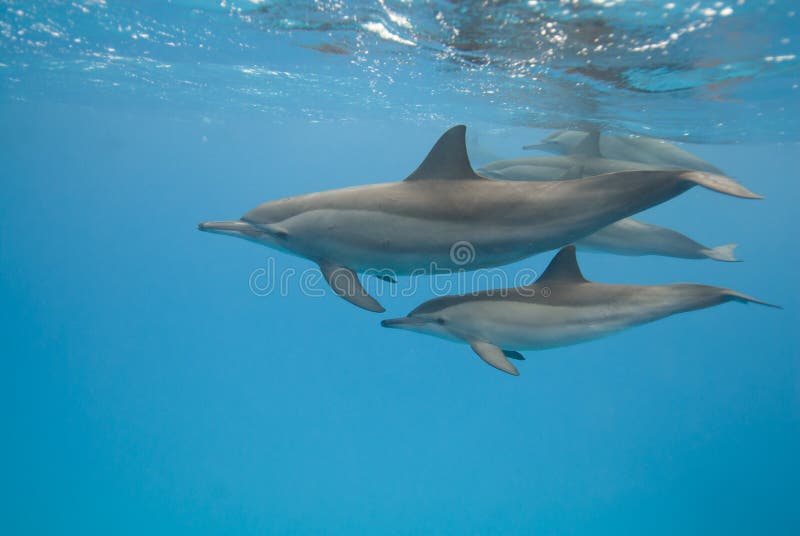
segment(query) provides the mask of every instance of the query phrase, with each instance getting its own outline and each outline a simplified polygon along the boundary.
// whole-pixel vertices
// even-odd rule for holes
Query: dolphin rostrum
[[[672,198],[697,185],[736,197],[760,198],[738,183],[724,176],[686,170],[620,172],[570,181],[548,182],[524,182],[487,179],[476,174],[467,160],[464,125],[451,128],[439,139],[421,165],[402,182],[376,184],[308,194],[265,203],[249,211],[237,221],[199,223],[199,230],[241,237],[315,261],[336,294],[364,309],[382,313],[383,307],[363,289],[356,272],[372,270],[402,274],[416,274],[442,270],[470,270],[501,265],[568,244],[618,220]],[[467,255],[453,253],[457,245],[468,245]]]
[[[568,246],[561,249],[538,280],[533,284],[517,288],[488,290],[469,294],[436,298],[422,304],[405,317],[381,321],[382,326],[409,330],[469,344],[479,357],[494,367],[513,375],[518,375],[517,369],[508,359],[525,359],[518,350],[538,350],[574,344],[595,339],[635,326],[655,321],[674,314],[706,308],[730,301],[749,302],[778,307],[729,289],[697,284],[677,284],[650,286],[592,283],[583,278],[576,259],[574,246]]]
[[[494,161],[479,169],[478,173],[487,177],[506,180],[525,180],[534,181],[571,179],[618,171],[679,168],[685,169],[678,164],[687,162],[686,158],[667,164],[659,165],[623,160],[608,159],[600,155],[600,138],[597,132],[586,133],[571,131],[565,131],[551,135],[563,144],[580,139],[580,143],[575,148],[570,145],[565,156],[526,158]],[[733,262],[737,260],[733,252],[736,246],[731,244],[710,248],[675,230],[639,221],[632,218],[625,218],[577,241],[578,248],[630,256],[653,255],[698,259],[708,258],[721,261]],[[690,162],[699,166],[698,171],[714,167],[699,159]],[[679,149],[673,148],[683,154],[689,155]],[[654,140],[647,140],[651,143],[659,143]]]

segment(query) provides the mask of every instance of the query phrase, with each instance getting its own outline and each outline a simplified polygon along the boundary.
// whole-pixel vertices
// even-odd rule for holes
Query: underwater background
[[[643,534],[800,534],[800,298],[797,208],[800,201],[799,5],[789,0],[763,2],[535,1],[530,2],[165,0],[0,0],[0,298],[2,526],[3,534]],[[414,296],[383,296],[384,316],[357,309],[328,292],[312,296],[293,283],[266,296],[251,287],[258,270],[302,273],[313,265],[308,261],[252,244],[197,232],[198,221],[236,218],[259,203],[296,194],[405,178],[420,163],[440,134],[459,122],[468,125],[468,145],[475,168],[493,159],[535,155],[520,149],[558,128],[584,128],[667,139],[715,165],[767,199],[747,202],[698,188],[642,214],[644,220],[680,230],[711,246],[737,242],[741,263],[577,253],[585,276],[594,281],[635,284],[694,282],[728,287],[783,306],[784,311],[734,303],[673,317],[586,344],[527,354],[517,379],[487,367],[464,345],[380,328],[380,319],[403,315],[435,293],[423,281]],[[552,252],[503,268],[544,270]],[[389,283],[364,281],[377,293]]]

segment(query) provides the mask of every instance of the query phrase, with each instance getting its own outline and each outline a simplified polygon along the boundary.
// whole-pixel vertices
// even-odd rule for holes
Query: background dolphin
[[[540,278],[532,285],[510,289],[484,291],[470,294],[437,298],[421,304],[406,317],[386,320],[381,323],[384,327],[399,328],[466,343],[487,363],[510,374],[518,375],[517,369],[508,359],[524,359],[518,350],[537,350],[574,344],[602,337],[635,326],[651,322],[675,314],[709,307],[730,301],[749,302],[778,307],[729,289],[697,284],[676,284],[652,286],[604,284],[588,282],[582,275],[576,260],[574,246],[567,246],[559,251]]]
[[[493,161],[477,171],[484,176],[506,180],[518,180],[541,181],[579,178],[603,173],[644,169],[665,169],[682,168],[689,164],[697,165],[699,170],[716,169],[712,165],[698,158],[691,159],[680,157],[689,153],[670,146],[680,153],[676,156],[671,152],[658,153],[666,163],[656,165],[633,161],[609,159],[601,156],[600,143],[603,138],[596,132],[563,131],[547,137],[543,145],[555,147],[566,156],[512,159]],[[709,258],[714,260],[732,262],[737,260],[734,255],[735,244],[731,244],[710,248],[675,230],[627,218],[614,223],[575,242],[580,248],[630,256],[653,255],[699,259]],[[636,139],[637,143],[646,147],[661,143],[656,140]],[[621,145],[627,149],[636,149],[636,146]]]
[[[653,169],[691,169],[706,170],[676,163],[646,163],[636,160],[613,158],[604,155],[600,148],[601,135],[595,131],[574,139],[570,137],[570,141],[581,140],[578,144],[562,152],[557,156],[511,159],[494,161],[482,167],[478,172],[488,177],[509,180],[552,180],[573,179],[613,172]]]
[[[675,167],[687,169],[695,169],[712,173],[723,174],[720,170],[708,162],[676,146],[665,141],[641,136],[635,137],[601,134],[595,131],[590,132],[570,130],[563,130],[551,134],[539,143],[523,146],[524,150],[541,150],[560,155],[578,155],[586,148],[584,143],[587,138],[593,136],[598,136],[598,155],[605,159],[638,162],[659,167]]]
[[[632,218],[625,218],[608,226],[577,241],[576,245],[584,250],[610,253],[629,256],[655,255],[691,259],[709,259],[728,262],[737,262],[734,252],[737,244],[729,244],[710,248],[673,229],[655,225]]]
[[[356,272],[372,269],[399,274],[421,273],[435,269],[468,270],[502,265],[572,242],[622,218],[665,201],[697,185],[737,197],[760,198],[728,177],[693,171],[639,171],[615,173],[582,179],[556,182],[525,182],[493,180],[475,174],[467,157],[464,125],[451,128],[442,136],[419,167],[402,182],[367,185],[298,196],[265,203],[246,213],[238,222],[202,222],[198,229],[248,239],[315,261],[335,293],[358,306],[371,311],[384,311],[378,302],[364,291]],[[468,245],[467,258],[453,254],[456,245]]]

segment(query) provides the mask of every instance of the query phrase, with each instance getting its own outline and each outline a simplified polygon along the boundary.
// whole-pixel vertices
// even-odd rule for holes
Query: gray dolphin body
[[[669,167],[676,167],[684,169],[694,169],[713,173],[722,174],[720,170],[708,162],[674,145],[662,140],[644,137],[631,137],[600,134],[598,142],[599,154],[605,159],[644,163],[662,168]],[[553,133],[539,143],[523,146],[527,150],[536,149],[560,155],[573,155],[580,154],[587,138],[599,134],[595,132],[565,130]]]
[[[710,307],[730,301],[749,302],[778,307],[728,289],[698,284],[676,284],[653,286],[605,284],[589,282],[582,275],[576,260],[574,246],[568,246],[559,251],[541,277],[532,285],[502,290],[490,290],[472,294],[437,298],[422,304],[405,317],[382,321],[384,327],[405,329],[468,344],[487,363],[510,374],[518,375],[517,369],[507,358],[524,359],[518,350],[538,350],[574,344],[596,339],[632,327],[684,312]]]
[[[639,171],[607,174],[583,179],[554,182],[526,182],[494,180],[478,176],[470,166],[465,149],[465,126],[456,126],[443,135],[420,166],[402,182],[369,185],[309,194],[263,203],[235,221],[201,223],[198,229],[244,238],[315,261],[335,293],[361,308],[379,312],[384,310],[362,287],[356,273],[370,269],[391,271],[396,274],[422,273],[434,269],[470,270],[501,265],[568,244],[615,221],[665,201],[697,185],[738,197],[759,198],[730,178],[696,171]],[[453,246],[466,243],[471,251],[468,262],[453,253]]]
[[[633,218],[624,218],[576,241],[576,245],[584,250],[612,253],[618,255],[635,256],[654,255],[690,259],[710,259],[727,262],[737,262],[734,252],[736,245],[730,244],[713,247],[708,247],[675,230],[641,221]]]
[[[661,164],[647,164],[633,161],[609,159],[602,156],[599,144],[605,138],[596,133],[566,131],[550,136],[562,141],[581,142],[576,145],[569,144],[566,156],[527,158],[494,161],[478,170],[479,174],[496,179],[538,181],[573,179],[606,173],[637,170],[674,169],[682,168],[681,163],[697,165],[699,170],[714,168],[711,164],[696,158],[691,159],[675,157],[675,161]],[[654,255],[683,258],[706,259],[733,262],[737,260],[734,255],[735,245],[731,244],[715,247],[708,247],[675,230],[643,222],[627,217],[575,242],[580,248],[631,256]],[[661,153],[662,159],[666,162],[673,154]],[[672,146],[666,144],[682,154],[693,156]],[[655,140],[646,140],[648,145],[659,143]],[[636,142],[645,142],[642,138]]]

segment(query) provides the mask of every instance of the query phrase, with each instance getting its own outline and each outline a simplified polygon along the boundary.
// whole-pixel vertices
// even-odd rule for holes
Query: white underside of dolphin
[[[382,326],[409,330],[469,344],[476,353],[489,364],[510,374],[518,375],[517,369],[508,359],[523,359],[520,350],[539,350],[585,342],[679,313],[705,308],[731,301],[749,302],[775,306],[729,289],[697,284],[677,284],[653,286],[617,285],[588,282],[581,274],[575,255],[575,246],[568,246],[559,251],[541,277],[532,285],[510,289],[495,289],[466,295],[437,298],[422,304],[406,317],[382,321]]]
[[[728,177],[699,172],[678,170],[619,172],[581,179],[553,182],[524,182],[486,179],[473,172],[466,154],[465,126],[456,126],[442,136],[416,171],[401,182],[368,185],[303,195],[265,203],[248,212],[238,221],[200,223],[200,230],[240,237],[312,260],[318,264],[335,293],[354,304],[370,311],[383,311],[383,307],[363,289],[356,273],[369,269],[402,275],[442,269],[469,270],[502,265],[571,243],[618,220],[665,201],[697,185],[737,197],[759,198]],[[468,264],[452,255],[453,245],[467,242],[474,253]]]

